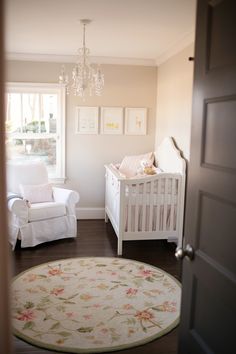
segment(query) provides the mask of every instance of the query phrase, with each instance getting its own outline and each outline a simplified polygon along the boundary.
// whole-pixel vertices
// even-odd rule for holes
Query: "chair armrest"
[[[17,197],[13,198],[8,201],[8,210],[12,213],[19,219],[19,223],[22,224],[24,224],[28,222],[28,209],[27,202],[24,200]]]
[[[53,193],[54,201],[57,202],[62,202],[66,204],[68,211],[69,214],[71,215],[75,215],[75,206],[78,202],[80,198],[79,194],[75,191],[63,188],[53,187]]]

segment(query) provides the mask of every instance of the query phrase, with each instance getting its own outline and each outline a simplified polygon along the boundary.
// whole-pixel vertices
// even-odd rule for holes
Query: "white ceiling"
[[[76,53],[78,48],[82,46],[82,26],[78,20],[85,18],[92,19],[92,23],[86,28],[86,43],[90,50],[91,56],[100,57],[101,61],[114,60],[138,61],[148,64],[159,63],[169,56],[193,42],[195,22],[195,0],[6,0],[6,14],[5,18],[6,36],[6,51],[9,57],[22,58],[55,58],[70,61]]]

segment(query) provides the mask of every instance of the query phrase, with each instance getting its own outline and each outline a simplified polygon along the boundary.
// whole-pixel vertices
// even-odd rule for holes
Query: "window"
[[[47,167],[50,179],[55,180],[55,182],[64,182],[65,176],[65,88],[57,84],[42,84],[20,83],[8,83],[6,90],[6,146],[7,160],[40,160],[44,161]]]

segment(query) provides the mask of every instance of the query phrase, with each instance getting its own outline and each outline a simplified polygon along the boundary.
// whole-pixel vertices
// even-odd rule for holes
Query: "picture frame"
[[[76,118],[75,122],[76,125],[75,130],[76,134],[98,134],[98,123],[99,111],[99,107],[91,106],[77,106],[76,109]]]
[[[100,130],[101,134],[106,134],[119,135],[123,134],[123,107],[101,107],[101,125]]]
[[[128,135],[146,135],[147,133],[147,108],[133,108],[127,107],[125,110],[125,134]]]

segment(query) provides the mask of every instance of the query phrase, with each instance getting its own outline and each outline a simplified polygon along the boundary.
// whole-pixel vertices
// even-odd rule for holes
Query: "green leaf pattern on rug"
[[[65,347],[67,352],[72,348],[82,348],[101,351],[103,347],[113,349],[123,345],[129,347],[134,343],[138,343],[162,334],[169,327],[176,325],[179,317],[181,288],[178,283],[166,273],[159,269],[139,262],[123,259],[97,257],[99,258],[78,258],[58,261],[36,267],[25,272],[14,280],[12,288],[12,310],[13,326],[16,334],[44,347],[51,346],[56,350]]]
[[[93,327],[81,327],[77,329],[78,332],[83,333],[89,333],[93,331]]]

